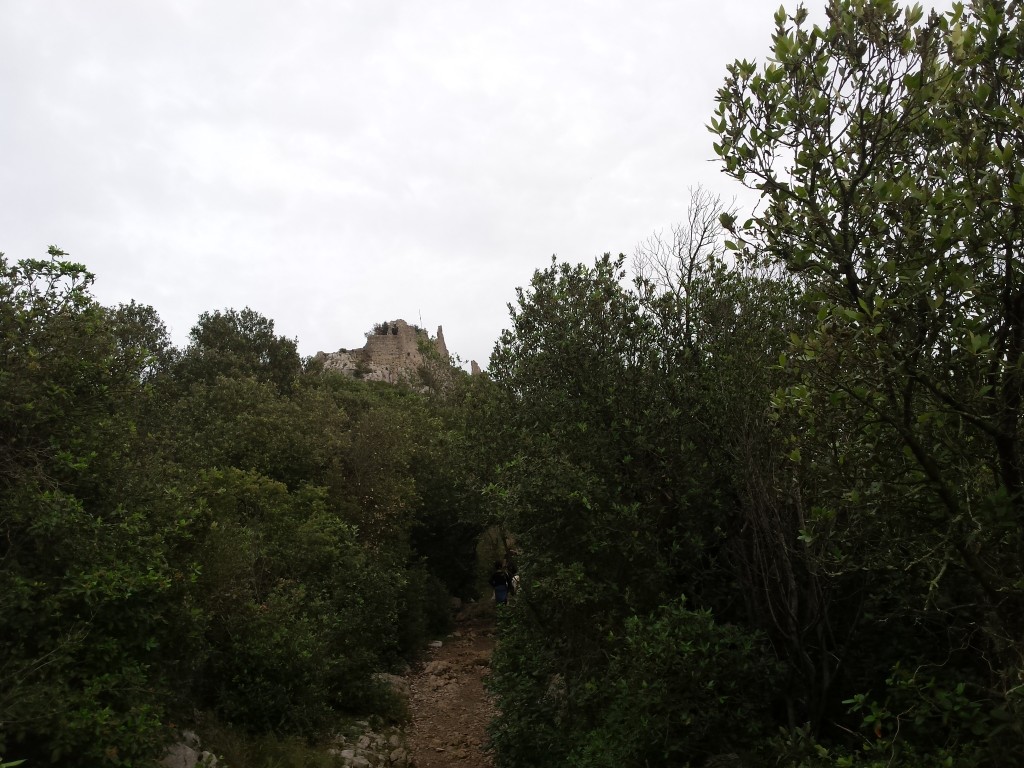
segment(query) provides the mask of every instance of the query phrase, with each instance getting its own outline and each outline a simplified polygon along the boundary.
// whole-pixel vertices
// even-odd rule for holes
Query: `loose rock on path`
[[[409,675],[411,721],[408,733],[408,748],[415,768],[493,768],[493,762],[487,751],[487,726],[496,711],[483,685],[484,678],[489,674],[491,654],[495,644],[495,618],[493,605],[483,602],[464,606],[456,617],[456,629],[439,647],[432,648],[424,663]]]

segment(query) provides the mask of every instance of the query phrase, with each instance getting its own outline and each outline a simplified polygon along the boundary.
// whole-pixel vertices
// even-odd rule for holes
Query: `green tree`
[[[339,712],[395,714],[396,705],[371,674],[420,651],[429,633],[442,631],[450,610],[446,587],[466,590],[476,532],[473,478],[467,470],[456,376],[444,379],[444,396],[303,370],[294,341],[276,336],[272,322],[247,309],[202,315],[184,352],[175,351],[155,310],[133,303],[105,309],[91,297],[92,275],[55,248],[49,258],[0,264],[0,754],[69,765],[148,765],[174,735],[170,722],[186,723],[198,712],[211,712],[243,729],[314,736],[330,726]]]
[[[918,5],[904,9],[891,0],[830,2],[827,26],[811,26],[806,9],[777,12],[771,61],[762,68],[743,60],[731,65],[711,127],[727,173],[761,192],[766,207],[744,225],[728,218],[738,242],[789,268],[819,311],[815,325],[794,342],[788,363],[801,380],[779,404],[803,423],[793,459],[819,480],[819,504],[806,512],[805,540],[822,542],[820,565],[860,582],[859,590],[888,595],[889,606],[860,604],[869,616],[880,610],[907,637],[925,635],[904,652],[926,668],[965,678],[977,698],[1015,708],[1021,663],[1024,531],[1021,450],[1022,366],[1024,362],[1024,295],[1020,281],[1024,207],[1022,172],[1024,39],[1018,3],[981,0],[926,17]],[[1021,761],[1019,729],[1000,729],[1005,762]]]
[[[395,642],[395,620],[403,573],[386,568],[357,542],[355,530],[330,510],[325,489],[306,486],[291,493],[286,486],[254,472],[231,468],[204,470],[196,489],[206,522],[198,553],[201,569],[194,590],[194,603],[200,611],[206,645],[193,683],[197,702],[249,730],[316,734],[329,725],[337,710],[360,712],[373,703],[376,692],[369,675]]]
[[[601,258],[591,267],[554,263],[523,289],[489,367],[498,391],[497,401],[485,401],[494,421],[487,432],[500,447],[493,450],[498,465],[490,491],[522,553],[523,591],[508,622],[496,662],[494,684],[502,711],[494,735],[503,765],[606,765],[616,759],[633,764],[671,764],[673,760],[726,749],[739,709],[717,721],[710,708],[687,729],[667,729],[659,746],[643,745],[610,725],[608,712],[672,717],[690,707],[683,692],[657,682],[675,639],[686,634],[696,613],[668,609],[682,593],[698,612],[713,610],[730,621],[747,621],[737,565],[745,556],[741,535],[749,490],[741,470],[765,437],[772,374],[766,362],[776,358],[786,339],[778,323],[791,294],[785,284],[729,267],[716,252],[714,201],[698,196],[694,205],[705,205],[708,230],[690,242],[680,229],[668,247],[644,245],[636,256],[638,278],[628,286],[623,259]],[[769,677],[775,660],[749,629],[721,629],[721,643],[750,639],[750,665]],[[724,690],[740,667],[717,658],[693,658],[692,664],[714,669]],[[658,630],[641,654],[633,643],[640,626]],[[746,717],[746,731],[754,735],[760,723]],[[762,702],[755,709],[762,719],[769,708]],[[706,641],[720,630],[708,628]]]
[[[210,383],[218,376],[234,377],[248,375],[272,384],[279,392],[289,393],[302,367],[295,340],[274,334],[274,322],[249,308],[238,311],[233,309],[203,313],[190,333],[190,343],[183,352],[178,376],[188,381],[203,381]]]
[[[160,716],[171,696],[167,676],[174,670],[176,654],[188,646],[186,632],[178,633],[183,576],[173,565],[187,519],[179,516],[173,485],[161,485],[165,466],[136,428],[136,419],[150,393],[144,382],[152,365],[149,345],[138,335],[125,334],[125,319],[100,307],[90,295],[93,276],[54,247],[48,259],[0,260],[0,534],[0,749],[41,762],[51,760],[70,765],[123,764],[155,756],[167,735]],[[152,311],[135,308],[154,332],[150,339],[159,343],[159,325]]]

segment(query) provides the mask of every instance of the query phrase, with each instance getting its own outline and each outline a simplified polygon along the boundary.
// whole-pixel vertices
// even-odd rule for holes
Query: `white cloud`
[[[49,243],[59,244],[97,272],[100,300],[153,303],[181,344],[200,311],[249,305],[273,319],[280,333],[298,337],[304,354],[356,345],[373,322],[400,316],[433,328],[443,323],[451,350],[484,363],[507,317],[505,305],[553,253],[573,261],[631,248],[653,230],[668,227],[683,214],[688,187],[700,183],[725,190],[705,127],[728,60],[761,55],[770,42],[772,3],[732,0],[697,7],[675,1],[577,0],[504,3],[456,0],[258,2],[182,0],[11,0],[0,33],[0,141],[0,249],[13,258],[40,255]]]

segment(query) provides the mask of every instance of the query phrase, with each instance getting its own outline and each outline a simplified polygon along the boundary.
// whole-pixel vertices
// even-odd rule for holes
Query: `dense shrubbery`
[[[473,594],[475,541],[485,519],[499,521],[520,549],[521,592],[503,616],[492,684],[501,711],[492,736],[501,768],[712,765],[989,767],[1024,764],[1024,444],[1024,188],[1022,182],[1024,43],[1019,4],[980,0],[939,17],[883,0],[836,0],[825,26],[808,28],[806,11],[780,12],[769,65],[733,64],[711,126],[727,172],[765,196],[760,213],[743,223],[702,191],[670,241],[653,238],[638,249],[628,282],[625,258],[600,257],[592,267],[553,262],[520,291],[486,378],[448,382],[429,398],[413,390],[311,374],[270,321],[249,310],[203,314],[186,349],[175,350],[152,309],[133,305],[107,310],[91,300],[88,273],[61,253],[0,268],[0,753],[71,765],[142,764],[172,735],[168,724],[198,706],[229,727],[305,735],[325,727],[337,712],[388,708],[372,676],[446,628],[448,594]]]
[[[133,304],[109,311],[90,298],[91,275],[53,248],[49,259],[11,263],[0,257],[0,639],[0,754],[39,763],[137,765],[154,758],[197,708],[241,729],[310,736],[329,726],[340,713],[393,712],[396,708],[372,676],[421,648],[430,635],[445,630],[452,560],[461,557],[478,529],[461,438],[446,425],[458,416],[451,404],[409,391],[304,373],[294,342],[274,335],[273,323],[250,310],[203,314],[186,349],[175,351],[153,310]],[[413,538],[442,524],[448,499],[458,499],[460,537],[417,551]]]
[[[625,260],[599,259],[592,268],[553,263],[522,290],[491,364],[496,386],[491,497],[521,541],[524,588],[498,652],[493,685],[502,711],[493,731],[502,768],[568,765],[1004,766],[1024,763],[1021,701],[1024,520],[1022,431],[1024,189],[1021,180],[1024,36],[1018,4],[981,0],[939,16],[884,0],[832,2],[827,24],[812,28],[805,10],[777,13],[772,57],[764,68],[742,61],[731,66],[712,127],[726,172],[762,193],[763,208],[747,222],[723,213],[731,242],[721,240],[715,201],[698,192],[688,218],[668,242],[655,237],[638,250],[632,282],[625,279]]]
[[[709,611],[689,611],[681,599],[660,609],[656,615],[647,618],[631,617],[626,620],[624,641],[609,663],[607,679],[602,685],[595,679],[590,697],[600,715],[594,728],[568,758],[570,766],[677,765],[702,761],[709,755],[747,750],[767,733],[779,670],[764,661],[768,656],[764,642],[754,634],[737,626],[717,625]]]
[[[635,292],[621,286],[623,259],[600,258],[593,269],[557,264],[535,276],[491,362],[501,404],[489,433],[509,451],[499,463],[489,494],[504,512],[522,550],[523,591],[507,623],[495,664],[494,688],[503,711],[493,731],[500,762],[512,766],[677,765],[754,745],[759,737],[774,732],[774,712],[785,705],[772,686],[785,678],[767,636],[747,620],[739,576],[727,566],[742,555],[736,535],[743,524],[742,493],[733,473],[739,456],[762,447],[751,430],[763,423],[768,391],[778,373],[763,363],[785,346],[781,319],[794,316],[791,291],[784,283],[727,269],[713,257],[684,270],[686,307],[677,292],[641,279]],[[707,406],[731,395],[730,409],[717,412]],[[714,201],[705,198],[707,220],[717,219]]]

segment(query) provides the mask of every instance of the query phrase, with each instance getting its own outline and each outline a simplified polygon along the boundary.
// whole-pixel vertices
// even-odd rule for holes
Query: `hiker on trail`
[[[500,560],[495,563],[495,569],[488,582],[494,590],[494,596],[496,604],[501,605],[507,604],[510,585],[510,579]]]
[[[519,582],[518,575],[518,570],[514,559],[516,555],[515,551],[509,550],[506,556],[505,563],[505,570],[508,577],[509,591],[510,596],[515,594]]]

